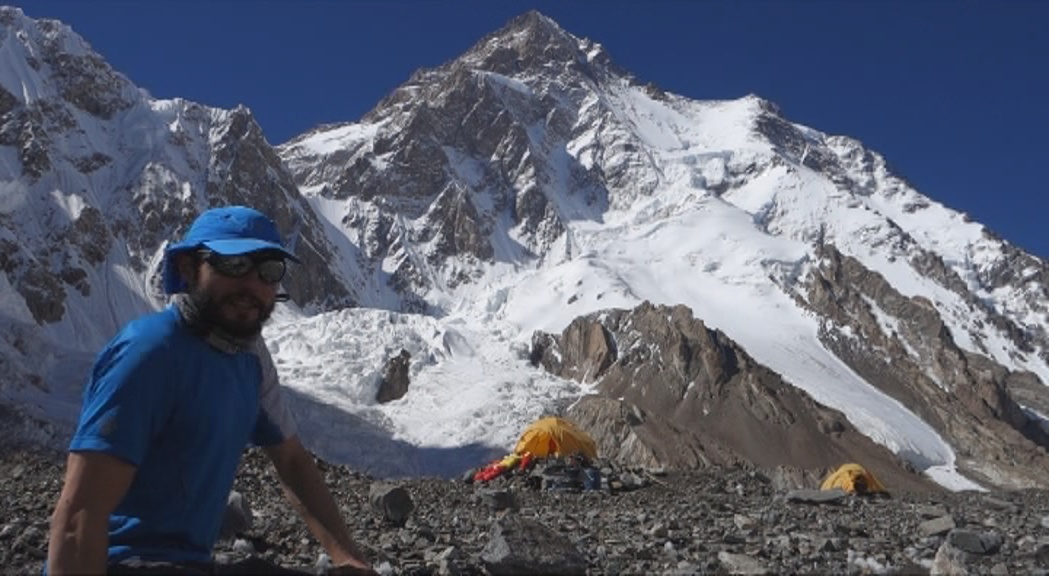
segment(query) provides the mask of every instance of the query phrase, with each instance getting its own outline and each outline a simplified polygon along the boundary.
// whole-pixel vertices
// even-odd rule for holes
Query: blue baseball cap
[[[205,248],[222,255],[239,255],[264,250],[276,250],[292,261],[299,262],[298,258],[283,246],[277,227],[269,218],[257,210],[243,206],[227,206],[207,210],[199,215],[181,241],[170,245],[165,250],[163,269],[163,288],[168,295],[186,291],[188,286],[179,273],[173,255],[179,252]]]

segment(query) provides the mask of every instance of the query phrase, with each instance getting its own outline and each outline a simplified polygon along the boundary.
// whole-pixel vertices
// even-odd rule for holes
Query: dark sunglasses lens
[[[284,260],[276,259],[262,261],[258,265],[258,274],[262,281],[270,284],[274,284],[281,281],[286,272],[286,265]]]
[[[254,267],[254,263],[250,257],[244,255],[226,256],[212,255],[208,262],[220,273],[226,276],[238,278],[244,276]]]

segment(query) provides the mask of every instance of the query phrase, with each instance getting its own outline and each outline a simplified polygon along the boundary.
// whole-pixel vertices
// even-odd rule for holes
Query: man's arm
[[[301,443],[297,436],[293,436],[280,443],[263,449],[274,464],[285,494],[306,523],[309,529],[327,552],[336,566],[355,567],[368,572],[370,568],[363,555],[350,536],[349,531],[327,486],[324,482],[312,456]]]
[[[63,488],[51,520],[48,557],[48,573],[55,576],[70,574],[102,574],[106,572],[108,541],[108,518],[128,490],[136,471],[134,466],[108,454],[97,452],[75,452],[69,454]]]

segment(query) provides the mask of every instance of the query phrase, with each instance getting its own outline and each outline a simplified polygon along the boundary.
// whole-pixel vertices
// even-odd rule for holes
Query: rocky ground
[[[1049,499],[1045,492],[895,494],[889,499],[849,496],[780,487],[781,481],[758,472],[737,469],[665,474],[605,468],[605,488],[598,491],[551,491],[538,489],[539,475],[502,478],[484,485],[471,485],[460,480],[416,479],[394,483],[377,481],[341,467],[321,465],[355,535],[383,574],[495,574],[518,573],[650,574],[806,573],[837,574],[1049,574]],[[5,573],[38,573],[46,548],[48,515],[61,485],[61,458],[9,450],[0,456],[3,496],[0,500],[0,561]],[[285,565],[321,571],[324,559],[320,549],[284,501],[263,457],[253,452],[248,454],[235,486],[253,509],[251,526],[220,543],[216,553],[231,556],[257,554]]]

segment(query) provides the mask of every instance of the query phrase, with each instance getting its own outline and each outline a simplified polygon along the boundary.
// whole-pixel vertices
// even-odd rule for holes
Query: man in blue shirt
[[[274,465],[286,495],[342,574],[373,574],[350,534],[313,460],[296,435],[294,422],[282,398],[276,370],[260,334],[275,305],[288,260],[298,261],[283,245],[275,224],[262,214],[243,205],[207,210],[196,219],[182,241],[166,248],[163,266],[164,290],[175,296],[170,307],[130,322],[99,354],[86,387],[78,427],[71,442],[64,485],[52,518],[47,568],[50,574],[124,572],[136,568],[193,573],[222,572],[211,564],[211,552],[218,535],[226,503],[243,450],[250,443],[261,446]]]

